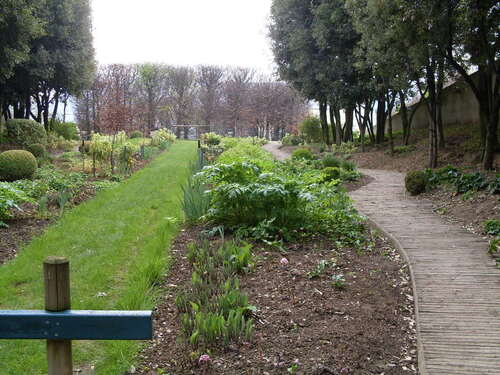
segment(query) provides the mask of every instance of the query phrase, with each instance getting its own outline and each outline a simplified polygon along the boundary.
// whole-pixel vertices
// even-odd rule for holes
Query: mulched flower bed
[[[133,373],[156,375],[163,374],[318,374],[417,374],[416,339],[412,292],[408,269],[401,257],[385,239],[377,238],[370,249],[360,252],[353,249],[338,249],[335,243],[321,237],[306,242],[286,245],[284,253],[272,248],[255,244],[253,249],[257,260],[255,270],[241,277],[241,290],[248,295],[250,304],[257,306],[253,338],[248,342],[234,343],[227,348],[215,347],[209,352],[196,352],[184,339],[180,333],[180,319],[174,301],[177,294],[190,280],[192,269],[185,256],[187,244],[197,239],[201,228],[184,229],[171,246],[172,266],[162,286],[162,296],[155,311],[154,340],[141,354],[140,365]],[[311,279],[307,276],[323,259],[331,263],[318,277]],[[344,288],[334,286],[331,279],[333,274],[345,277]],[[205,356],[203,365],[199,365],[200,356],[208,353],[209,359]]]

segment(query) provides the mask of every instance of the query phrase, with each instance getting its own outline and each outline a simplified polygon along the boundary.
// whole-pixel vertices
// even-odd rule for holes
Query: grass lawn
[[[181,185],[189,176],[189,165],[197,156],[195,142],[180,141],[126,181],[113,188],[101,192],[93,199],[66,213],[63,218],[22,249],[18,257],[0,268],[0,309],[44,309],[42,266],[43,259],[49,255],[67,256],[70,260],[73,309],[149,309],[154,306],[155,294],[154,286],[163,275],[168,265],[168,246],[178,227],[175,219],[181,220]],[[88,369],[94,365],[97,374],[120,374],[128,370],[141,343],[130,341],[108,341],[104,342],[73,342],[75,368]],[[0,374],[46,374],[45,342],[41,340],[24,340],[20,341],[0,341]]]

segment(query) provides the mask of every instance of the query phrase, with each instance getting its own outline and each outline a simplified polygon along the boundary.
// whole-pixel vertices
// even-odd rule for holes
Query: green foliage
[[[500,220],[498,219],[491,219],[484,222],[484,229],[486,233],[492,235],[496,236],[500,236]]]
[[[208,211],[210,203],[210,197],[205,193],[206,187],[199,179],[190,176],[186,184],[182,186],[183,194],[183,201],[182,206],[186,221],[191,224],[200,220]],[[195,173],[199,171],[200,164],[196,163],[191,166],[192,173]]]
[[[330,181],[337,180],[341,178],[341,169],[338,167],[327,167],[322,170],[322,171],[325,177],[325,181]]]
[[[12,217],[12,210],[22,211],[20,204],[22,203],[31,201],[29,197],[22,191],[15,188],[12,184],[0,182],[0,227],[7,227],[7,225],[4,221]]]
[[[131,132],[129,136],[132,139],[141,138],[143,137],[143,133],[142,132],[138,130],[135,130]]]
[[[274,160],[273,156],[259,145],[255,145],[247,141],[239,142],[235,143],[235,147],[230,147],[217,158],[217,162],[223,164],[229,164],[237,162],[239,163],[251,160],[263,171],[270,171],[274,166]]]
[[[23,119],[11,119],[6,122],[6,130],[7,136],[10,142],[17,145],[26,146],[36,143],[40,143],[45,144],[47,135],[45,130],[43,126],[35,121]]]
[[[341,168],[345,170],[346,171],[352,172],[356,171],[356,164],[353,162],[346,160],[342,160],[341,164]]]
[[[303,143],[303,139],[299,136],[294,134],[288,134],[284,136],[281,141],[284,146],[297,146]]]
[[[30,152],[23,150],[9,150],[11,151],[6,151],[0,154],[0,180],[11,181],[22,179],[28,179],[32,177],[37,168],[37,160]]]
[[[425,192],[427,184],[427,176],[425,172],[421,171],[411,171],[406,174],[405,181],[405,186],[407,191],[412,195],[418,195]]]
[[[138,148],[133,144],[129,142],[126,142],[118,147],[117,154],[118,152],[118,160],[122,169],[125,174],[129,174],[132,169],[134,159],[134,155],[138,152]]]
[[[498,173],[495,178],[488,184],[488,188],[487,189],[489,193],[494,194],[500,194],[500,176]]]
[[[335,274],[337,275],[332,275],[331,280],[332,278],[332,286],[335,288],[340,290],[345,289],[346,283],[346,279],[345,281],[344,275],[340,274]]]
[[[307,273],[307,277],[310,279],[313,279],[318,277],[330,266],[330,262],[329,262],[326,260],[322,260],[316,265],[315,269]]]
[[[303,120],[299,125],[299,131],[302,138],[308,143],[314,143],[322,141],[322,132],[320,120],[316,117],[310,116]]]
[[[322,158],[323,165],[325,168],[330,167],[341,167],[342,161],[341,159],[332,154],[327,154]]]
[[[181,322],[184,334],[190,344],[195,347],[206,348],[218,342],[228,345],[233,341],[243,338],[249,339],[253,329],[253,323],[249,316],[253,308],[248,302],[248,297],[240,291],[239,280],[234,276],[247,271],[253,263],[253,257],[251,253],[251,245],[247,244],[239,247],[236,242],[225,242],[218,248],[212,247],[207,241],[200,244],[190,243],[187,258],[192,263],[194,270],[191,279],[191,286],[177,295],[175,303],[178,309],[182,313]]]
[[[497,236],[497,237],[491,240],[489,244],[489,247],[488,252],[493,255],[496,254],[500,253],[500,236]],[[497,267],[498,265],[498,260],[497,262]]]
[[[484,175],[479,172],[468,174],[463,174],[459,175],[455,181],[455,185],[458,193],[465,193],[469,191],[477,191],[487,188],[488,184]]]
[[[176,138],[175,134],[170,131],[166,129],[159,129],[159,130],[151,132],[151,145],[154,146],[159,146],[162,144],[166,143],[166,142],[171,144],[175,142]]]
[[[68,122],[64,122],[57,120],[51,120],[49,125],[49,129],[53,132],[59,137],[61,137],[67,140],[79,140],[79,132],[76,123]]]
[[[26,147],[26,150],[33,154],[36,158],[40,158],[45,156],[47,153],[46,149],[44,145],[39,143],[34,143],[36,144],[32,144]]]
[[[292,156],[293,159],[302,159],[311,160],[315,158],[313,154],[309,149],[305,148],[300,148],[293,151]]]
[[[209,132],[202,134],[201,139],[203,143],[209,146],[216,146],[220,144],[222,140],[222,137],[212,132]]]
[[[358,148],[354,142],[344,142],[340,144],[342,145],[333,145],[333,152],[337,154],[342,154],[344,158],[353,153],[357,152]]]
[[[35,175],[35,179],[42,182],[47,185],[48,190],[54,192],[69,191],[73,193],[77,192],[85,183],[87,177],[85,174],[76,172],[65,173],[57,169],[50,165],[38,169]]]

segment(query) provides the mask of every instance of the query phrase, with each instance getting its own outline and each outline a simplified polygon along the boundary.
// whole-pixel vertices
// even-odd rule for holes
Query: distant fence
[[[479,125],[479,105],[475,96],[467,83],[461,78],[443,89],[442,108],[442,115],[444,127],[457,124],[464,124]],[[427,128],[429,120],[428,113],[425,103],[422,103],[415,113],[412,124],[412,129]],[[402,130],[402,123],[400,113],[395,113],[392,118],[394,130]],[[476,80],[477,78],[474,74],[472,79]],[[411,104],[412,108],[416,102]]]

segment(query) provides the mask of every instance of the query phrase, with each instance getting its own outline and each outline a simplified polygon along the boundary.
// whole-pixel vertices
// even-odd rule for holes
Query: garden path
[[[272,153],[274,157],[278,160],[283,161],[289,157],[290,157],[290,153],[284,151],[280,149],[281,143],[275,141],[271,141],[269,142],[263,146],[264,149]]]
[[[487,242],[457,225],[449,223],[434,213],[430,202],[410,199],[405,192],[403,174],[391,171],[363,170],[362,172],[373,177],[374,181],[350,194],[358,210],[369,218],[372,223],[393,240],[405,256],[411,267],[416,308],[420,373],[427,375],[441,374],[451,375],[500,374],[500,270],[496,268],[495,262],[487,253]]]
[[[350,193],[357,209],[369,219],[373,225],[390,238],[406,258],[411,270],[414,294],[416,311],[418,342],[419,371],[423,375],[473,375],[500,374],[500,270],[496,268],[495,262],[487,253],[487,242],[456,224],[449,223],[433,212],[431,202],[410,199],[405,192],[403,174],[391,171],[373,170],[362,170],[361,172],[374,178],[371,183]],[[271,142],[265,148],[281,161],[290,155],[279,149],[279,143]]]

